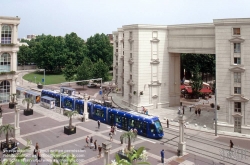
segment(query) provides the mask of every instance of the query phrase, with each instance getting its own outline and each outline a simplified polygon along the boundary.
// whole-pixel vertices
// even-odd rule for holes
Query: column
[[[13,76],[11,84],[11,92],[12,94],[16,93],[16,76]]]
[[[13,34],[12,32],[13,36],[12,39],[12,43],[15,44],[17,43],[17,24],[14,24],[13,27]]]
[[[20,129],[19,125],[20,115],[20,109],[16,108],[16,104],[15,106],[15,138],[19,137],[20,135]]]
[[[88,120],[89,113],[88,112],[88,105],[87,107],[88,103],[88,97],[85,93],[84,95],[84,111],[83,116],[85,121]]]
[[[186,150],[186,142],[184,142],[184,124],[183,115],[179,115],[179,138],[178,149],[180,152],[180,156],[183,156]]]
[[[104,150],[104,165],[110,164],[109,163],[109,150]]]
[[[1,42],[1,37],[2,27],[2,23],[0,23],[0,44]]]
[[[11,71],[17,71],[17,52],[16,51],[12,51],[12,55],[11,64]]]

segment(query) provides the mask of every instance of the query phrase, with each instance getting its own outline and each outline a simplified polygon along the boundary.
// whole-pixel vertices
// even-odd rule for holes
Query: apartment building
[[[10,17],[0,16],[0,34],[1,38],[0,43],[0,104],[4,103],[9,102],[10,98],[9,94],[16,93],[16,80],[18,76],[16,73],[17,69],[17,53],[19,49],[19,46],[17,41],[18,33],[18,26],[20,22],[20,18],[16,17]]]
[[[250,70],[250,58],[249,54],[250,46],[250,18],[236,18],[234,19],[214,19],[212,23],[177,25],[168,25],[164,26],[158,25],[125,25],[113,32],[114,37],[113,74],[113,80],[118,86],[117,94],[122,96],[124,104],[135,110],[141,109],[141,105],[156,112],[160,107],[179,106],[180,102],[180,53],[209,54],[216,54],[216,77],[217,99],[220,109],[218,112],[218,129],[228,131],[244,133],[250,133],[250,106],[249,102],[250,94],[250,77],[247,76],[247,71]]]

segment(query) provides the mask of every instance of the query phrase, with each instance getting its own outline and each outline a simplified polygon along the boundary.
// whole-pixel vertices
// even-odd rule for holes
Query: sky
[[[213,19],[236,18],[246,18],[250,17],[250,0],[167,0],[1,0],[0,7],[0,16],[5,16],[20,17],[21,19],[18,29],[18,37],[21,38],[25,37],[30,34],[40,35],[42,34],[59,36],[64,36],[74,31],[80,37],[85,40],[97,33],[112,34],[112,31],[115,31],[124,25],[137,24],[145,24],[168,25],[182,24],[205,23],[212,23]]]

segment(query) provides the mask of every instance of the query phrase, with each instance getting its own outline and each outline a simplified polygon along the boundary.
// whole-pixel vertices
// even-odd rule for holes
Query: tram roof
[[[51,101],[55,101],[55,99],[47,96],[43,96],[40,98]]]
[[[16,89],[16,90],[21,91],[26,91],[27,89],[17,86]]]
[[[27,91],[26,92],[26,93],[36,96],[40,96],[40,93],[35,92],[31,90]]]

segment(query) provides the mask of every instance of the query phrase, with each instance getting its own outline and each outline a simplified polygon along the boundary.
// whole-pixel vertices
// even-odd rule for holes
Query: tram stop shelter
[[[36,104],[40,102],[41,97],[40,93],[35,92],[31,90],[27,91],[25,93],[25,98],[32,98],[34,104]]]
[[[16,87],[16,97],[19,98],[25,98],[25,93],[27,89],[20,87]]]
[[[40,104],[41,106],[46,108],[49,109],[54,109],[55,107],[55,100],[57,99],[46,96],[42,96],[41,99],[41,103]]]

